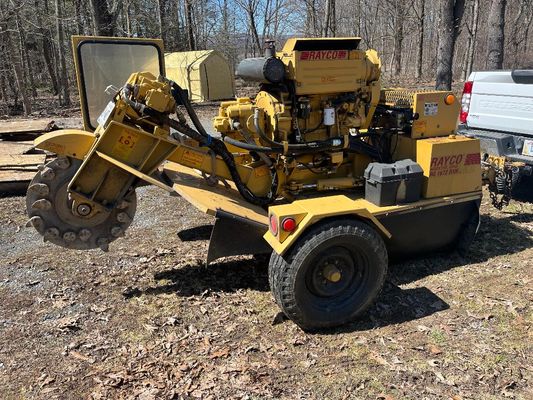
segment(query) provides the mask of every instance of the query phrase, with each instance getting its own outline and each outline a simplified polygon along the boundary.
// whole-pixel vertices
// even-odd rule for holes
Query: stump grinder
[[[339,326],[361,315],[378,296],[386,276],[389,257],[452,248],[466,250],[478,229],[482,182],[479,140],[455,134],[460,105],[453,93],[442,91],[416,91],[380,88],[381,63],[375,50],[359,50],[360,38],[290,38],[279,52],[268,42],[264,57],[243,60],[236,69],[237,76],[258,82],[257,96],[222,102],[211,128],[204,128],[185,89],[165,77],[163,45],[160,40],[86,37],[73,37],[73,48],[85,129],[57,131],[43,135],[35,141],[37,147],[58,154],[56,159],[41,167],[27,190],[27,207],[31,225],[49,242],[70,249],[84,250],[98,248],[107,251],[111,242],[123,236],[136,215],[136,188],[147,183],[179,195],[200,210],[216,217],[208,252],[208,262],[225,256],[270,253],[269,280],[274,299],[285,314],[305,330]]]

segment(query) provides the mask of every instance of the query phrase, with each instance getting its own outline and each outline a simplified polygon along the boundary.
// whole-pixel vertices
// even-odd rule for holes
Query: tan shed
[[[165,54],[165,60],[166,74],[168,78],[175,81],[184,89],[189,90],[189,97],[191,101],[199,102],[230,99],[235,97],[235,90],[233,73],[228,62],[222,54],[215,50],[204,50],[202,51],[177,52]]]

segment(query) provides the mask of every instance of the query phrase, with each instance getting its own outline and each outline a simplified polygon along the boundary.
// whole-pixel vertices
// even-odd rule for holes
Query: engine
[[[372,140],[368,132],[380,98],[380,61],[375,50],[362,51],[358,49],[360,38],[336,38],[319,39],[306,38],[288,40],[280,52],[276,52],[272,41],[268,45],[265,57],[246,59],[239,64],[236,74],[244,79],[256,81],[261,85],[255,98],[239,98],[235,101],[223,102],[214,123],[215,129],[224,136],[230,136],[236,140],[280,150],[275,163],[279,173],[282,192],[286,195],[295,195],[303,190],[316,189],[321,190],[352,187],[358,185],[368,158],[380,158],[382,152],[387,152],[382,143]],[[361,156],[358,164],[351,150],[357,150]]]

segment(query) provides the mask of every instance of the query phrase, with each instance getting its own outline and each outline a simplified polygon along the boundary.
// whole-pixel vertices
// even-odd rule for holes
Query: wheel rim
[[[306,282],[308,290],[315,296],[328,300],[338,299],[341,301],[352,296],[355,291],[356,293],[364,281],[365,275],[364,260],[352,251],[344,247],[336,246],[327,249],[317,256],[314,262],[307,271]]]
[[[68,192],[68,187],[71,177],[68,177],[65,182],[57,191],[54,197],[55,210],[61,220],[73,226],[82,227],[93,227],[105,222],[108,217],[108,214],[102,212],[88,218],[80,215],[76,215],[73,211],[73,200],[69,199]]]

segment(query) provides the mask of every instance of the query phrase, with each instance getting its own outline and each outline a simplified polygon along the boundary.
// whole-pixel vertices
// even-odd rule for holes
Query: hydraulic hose
[[[253,144],[247,143],[237,140],[233,139],[228,136],[223,137],[223,141],[237,147],[250,151],[255,151],[259,153],[283,153],[283,148],[272,148],[260,146]]]
[[[272,179],[272,184],[270,192],[265,196],[258,196],[251,192],[242,180],[236,166],[234,158],[232,154],[226,147],[224,142],[207,134],[200,122],[194,110],[185,96],[182,95],[183,91],[177,84],[173,83],[173,92],[174,96],[180,96],[175,100],[179,100],[185,107],[192,122],[200,127],[199,132],[175,120],[169,119],[169,126],[197,141],[202,145],[207,147],[220,157],[226,165],[230,173],[232,179],[241,195],[246,201],[259,206],[264,207],[272,203],[275,199],[277,188],[277,176],[274,172]],[[244,143],[238,142],[242,145]]]

